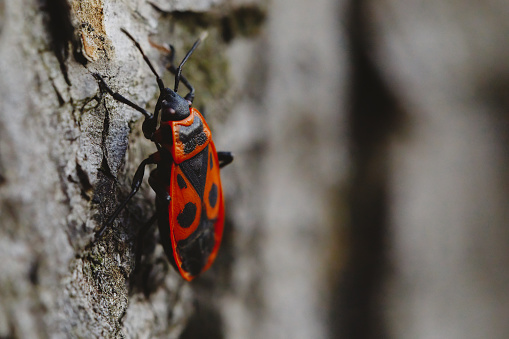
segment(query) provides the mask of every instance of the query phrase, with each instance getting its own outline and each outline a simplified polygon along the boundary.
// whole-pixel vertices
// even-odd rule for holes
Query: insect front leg
[[[95,241],[101,238],[104,232],[108,227],[112,225],[114,221],[125,207],[126,205],[138,191],[143,179],[145,171],[145,167],[150,164],[156,164],[159,157],[158,151],[144,160],[142,162],[139,166],[133,178],[131,187],[131,191],[127,198],[120,204],[114,212],[108,219],[98,232],[96,232]]]
[[[117,92],[115,92],[109,87],[100,74],[96,73],[93,73],[93,76],[99,81],[101,85],[114,99],[127,105],[133,108],[143,114],[145,118],[151,118],[152,116],[151,114],[144,109],[138,105],[134,103]]]
[[[99,82],[101,87],[109,93],[114,99],[127,105],[133,108],[143,114],[145,119],[143,125],[143,130],[144,136],[148,139],[150,139],[155,131],[157,126],[157,117],[155,117],[137,104],[126,98],[117,92],[115,92],[110,88],[101,75],[97,73],[93,73],[93,75]]]

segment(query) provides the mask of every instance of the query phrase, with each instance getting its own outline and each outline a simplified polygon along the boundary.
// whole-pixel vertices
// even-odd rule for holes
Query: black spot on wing
[[[177,217],[177,220],[180,226],[184,228],[187,228],[191,226],[196,216],[197,208],[197,207],[194,203],[188,202],[185,206],[183,210],[181,211]]]
[[[212,186],[208,197],[210,206],[213,208],[214,208],[217,202],[218,196],[218,188],[216,184],[214,183]]]
[[[214,224],[215,220],[209,220],[205,218],[201,222],[196,231],[188,238],[177,242],[177,249],[182,262],[182,268],[194,276],[198,275],[206,264],[215,244],[214,229]]]
[[[187,185],[184,179],[181,174],[178,174],[177,177],[177,182],[180,189],[188,188],[187,187]]]
[[[213,167],[213,160],[212,153],[210,153],[209,156],[209,165],[211,170]]]

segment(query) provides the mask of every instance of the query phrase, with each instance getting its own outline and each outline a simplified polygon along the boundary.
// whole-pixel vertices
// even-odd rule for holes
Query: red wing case
[[[174,130],[174,138],[175,153],[178,157],[172,166],[170,194],[171,200],[169,205],[170,225],[170,236],[175,262],[182,276],[187,280],[191,280],[202,272],[208,269],[216,258],[222,237],[224,225],[224,216],[223,193],[220,179],[219,162],[214,144],[210,138],[210,132],[206,123],[198,111],[194,109],[194,118],[189,125],[182,125]],[[193,129],[189,128],[182,133],[182,126],[193,126]],[[207,137],[203,143],[203,137]]]

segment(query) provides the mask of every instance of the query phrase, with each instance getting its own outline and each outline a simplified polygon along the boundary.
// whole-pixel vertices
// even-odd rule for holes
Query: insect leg
[[[93,73],[93,76],[99,81],[101,85],[114,99],[123,103],[133,108],[141,113],[145,116],[145,118],[149,119],[153,116],[152,115],[144,109],[118,93],[113,91],[106,83],[102,77],[97,73]]]
[[[159,172],[157,168],[150,173],[149,182],[149,184],[156,194],[157,198],[168,203],[170,202],[171,198],[169,194],[166,190],[168,183],[164,183],[160,178],[158,174]]]
[[[139,166],[133,178],[133,181],[131,187],[131,191],[127,198],[118,206],[114,212],[108,219],[98,232],[96,232],[95,239],[97,240],[101,238],[104,232],[107,228],[113,224],[113,222],[126,205],[138,191],[143,179],[144,174],[146,165],[152,164],[156,163],[155,158],[156,152],[144,160],[142,162]]]
[[[231,152],[227,152],[221,151],[223,152],[217,152],[219,163],[219,167],[222,168],[229,164],[233,161],[234,157],[232,153]]]
[[[145,237],[154,224],[157,219],[157,214],[154,214],[140,229],[138,233],[136,238],[135,259],[135,266],[134,271],[131,277],[132,280],[136,279],[140,270],[141,266],[141,262],[144,246]],[[130,286],[134,286],[134,283],[131,283]]]

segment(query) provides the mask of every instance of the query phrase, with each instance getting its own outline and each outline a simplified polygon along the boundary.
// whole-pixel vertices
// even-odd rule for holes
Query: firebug
[[[100,238],[130,200],[138,191],[143,179],[146,165],[155,164],[156,168],[150,172],[149,183],[156,194],[156,214],[162,245],[171,263],[188,282],[210,267],[217,255],[222,237],[224,224],[224,205],[220,174],[220,169],[233,161],[233,155],[229,152],[217,152],[211,137],[211,132],[203,116],[192,104],[196,90],[182,74],[182,67],[205,36],[200,37],[186,54],[177,68],[173,66],[174,49],[171,45],[170,64],[167,68],[175,75],[174,89],[167,88],[137,41],[126,30],[121,29],[135,45],[156,78],[160,93],[153,114],[111,89],[100,74],[93,73],[101,87],[116,100],[129,106],[142,113],[144,117],[142,128],[145,137],[155,143],[157,151],[141,162],[134,175],[130,193],[103,225],[96,233],[96,239]],[[180,81],[190,90],[184,98],[177,93]]]

